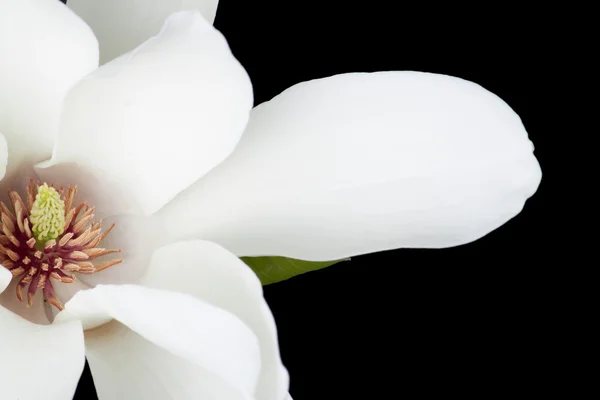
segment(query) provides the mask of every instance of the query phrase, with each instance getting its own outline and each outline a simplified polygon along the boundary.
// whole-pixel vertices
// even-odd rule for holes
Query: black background
[[[432,3],[422,3],[421,10],[396,1],[349,2],[328,0],[307,2],[221,0],[215,26],[225,35],[234,54],[248,71],[254,86],[255,105],[268,100],[295,83],[340,73],[388,70],[414,70],[448,74],[476,82],[502,98],[519,114],[536,148],[535,153],[544,171],[541,186],[519,215],[500,228],[474,243],[449,249],[433,250],[404,249],[356,257],[351,261],[265,287],[266,298],[277,320],[283,361],[291,375],[290,391],[295,400],[338,399],[428,398],[433,394],[486,397],[499,394],[535,394],[540,386],[553,384],[535,371],[554,357],[547,347],[546,328],[551,326],[547,293],[549,246],[547,239],[552,230],[547,221],[546,203],[548,182],[551,178],[546,133],[540,125],[545,116],[540,107],[548,62],[549,39],[535,22],[541,18],[518,7],[456,8],[443,9]],[[77,399],[90,399],[93,384],[87,368],[78,388]]]

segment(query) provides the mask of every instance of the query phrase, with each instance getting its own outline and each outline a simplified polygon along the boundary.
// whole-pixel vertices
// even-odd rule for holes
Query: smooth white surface
[[[63,324],[45,326],[37,325],[25,320],[0,306],[0,395],[1,399],[37,400],[41,399],[56,400],[72,399],[85,363],[83,331],[79,322],[75,321]],[[3,274],[0,270],[0,286]]]
[[[245,396],[225,383],[219,377],[198,365],[175,355],[145,339],[119,322],[114,321],[93,331],[86,332],[86,354],[93,377],[99,399],[105,400],[191,399],[214,400],[250,400],[249,396]]]
[[[62,101],[70,88],[80,79],[98,66],[98,44],[90,28],[63,4],[55,0],[0,0],[0,133],[7,139],[9,151],[8,171],[0,186],[2,196],[18,177],[28,179],[31,174],[33,163],[46,159],[51,155],[54,137],[57,133]]]
[[[0,131],[0,181],[1,181],[5,174],[8,161],[8,146],[6,140]]]
[[[144,286],[187,293],[206,302],[235,314],[257,335],[260,343],[261,372],[255,395],[255,400],[280,400],[284,398],[289,386],[289,375],[282,363],[279,351],[277,333],[274,319],[263,297],[262,287],[256,275],[238,258],[223,248],[213,243],[204,241],[184,241],[160,248],[153,255],[147,275],[139,283]]]
[[[199,10],[210,24],[214,21],[218,4],[218,0],[85,0],[68,0],[68,6],[88,23],[98,38],[100,43],[101,63],[105,63],[133,49],[154,35],[159,31],[165,20],[171,13],[184,10]]]
[[[149,342],[184,360],[213,373],[244,394],[251,394],[255,389],[260,369],[260,357],[258,340],[252,331],[236,316],[192,296],[180,293],[132,285],[99,285],[92,289],[78,292],[65,306],[65,310],[58,314],[55,321],[60,322],[80,319],[85,329],[92,329],[102,325],[113,318]],[[162,361],[156,358],[157,363]]]
[[[518,115],[501,99],[474,83],[448,76],[415,72],[383,72],[346,74],[299,84],[254,109],[246,132],[232,156],[170,203],[158,214],[166,223],[172,240],[200,238],[218,243],[238,255],[280,255],[309,260],[329,260],[401,247],[440,248],[470,243],[497,228],[519,213],[540,182],[541,172],[530,141]]]
[[[131,52],[103,66],[80,82],[67,96],[52,160],[37,165],[51,175],[63,163],[77,164],[90,177],[95,177],[104,192],[114,194],[116,201],[106,206],[113,215],[124,212],[151,214],[227,157],[233,150],[245,128],[253,100],[251,83],[246,72],[232,55],[223,36],[204,20],[198,12],[179,12],[169,18],[160,34]],[[76,182],[84,189],[85,182]]]

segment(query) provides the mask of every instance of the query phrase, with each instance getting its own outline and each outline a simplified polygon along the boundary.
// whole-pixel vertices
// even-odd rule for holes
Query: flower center
[[[41,184],[31,179],[26,191],[27,195],[27,207],[18,193],[12,189],[8,192],[13,212],[1,201],[0,242],[0,262],[18,281],[16,288],[16,297],[23,303],[23,292],[26,288],[27,305],[31,307],[36,291],[41,290],[46,301],[60,310],[64,309],[62,303],[56,298],[52,281],[64,283],[73,283],[76,278],[73,273],[93,274],[120,263],[122,259],[111,260],[95,265],[92,261],[108,254],[121,252],[121,249],[107,249],[96,246],[113,230],[114,224],[103,232],[101,228],[102,222],[93,222],[94,208],[82,203],[73,208],[77,187],[68,187],[65,193],[63,186],[57,190],[53,185]]]

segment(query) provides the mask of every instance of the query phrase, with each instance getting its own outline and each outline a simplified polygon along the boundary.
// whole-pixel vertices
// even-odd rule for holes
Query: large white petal
[[[243,394],[251,395],[256,386],[260,368],[259,344],[255,335],[240,319],[228,312],[213,306],[189,295],[132,285],[99,285],[92,289],[78,292],[65,306],[65,310],[58,314],[55,321],[81,320],[85,329],[92,329],[101,325],[111,319],[115,319],[146,340],[187,362],[211,372]],[[109,379],[104,374],[100,379]],[[94,374],[94,364],[90,365]],[[160,363],[160,358],[154,361]],[[128,392],[133,389],[125,388]],[[170,266],[177,268],[176,264]]]
[[[352,73],[299,84],[254,109],[246,132],[232,156],[207,176],[182,193],[160,213],[173,240],[200,238],[216,242],[239,255],[281,255],[311,260],[328,260],[401,247],[440,248],[470,243],[497,228],[520,212],[525,202],[536,190],[541,178],[541,172],[526,131],[518,115],[501,99],[474,83],[449,76],[415,72],[383,72],[371,74]]]
[[[0,306],[0,398],[4,399],[35,400],[43,399],[54,400],[72,399],[85,363],[85,355],[83,331],[80,323],[76,321],[60,324],[43,326],[32,323],[9,311]],[[2,274],[0,270],[0,283]]]
[[[92,331],[86,332],[86,355],[91,368],[99,400],[193,399],[212,400],[244,400],[248,398],[202,367],[177,356],[145,339],[117,321],[112,322]]]
[[[12,183],[18,174],[31,175],[31,164],[50,157],[54,138],[57,132],[62,101],[70,88],[80,79],[98,66],[98,44],[90,28],[63,4],[55,0],[0,0],[0,132],[6,137],[10,151],[8,172],[2,186]]]
[[[107,62],[131,50],[158,32],[165,20],[171,13],[184,10],[199,10],[210,23],[214,21],[219,0],[148,0],[144,1],[136,0],[68,0],[68,6],[89,24],[100,41],[100,50],[102,63]]]
[[[202,241],[185,241],[166,246],[156,250],[151,260],[147,274],[139,284],[161,289],[178,291],[190,294],[209,303],[233,313],[241,319],[259,337],[262,365],[261,373],[255,396],[257,400],[283,400],[288,390],[289,380],[288,372],[283,365],[280,357],[276,327],[273,317],[264,299],[260,282],[254,273],[238,258],[214,243]]]
[[[50,162],[38,164],[50,174],[63,163],[67,165],[78,164],[83,173],[77,175],[93,178],[105,193],[110,193],[120,200],[110,207],[114,214],[132,212],[152,213],[224,159],[232,152],[245,128],[252,105],[252,89],[248,75],[233,56],[223,36],[204,20],[198,12],[182,12],[171,15],[158,35],[131,52],[103,66],[80,82],[67,96],[59,134]],[[78,183],[84,190],[88,179]]]

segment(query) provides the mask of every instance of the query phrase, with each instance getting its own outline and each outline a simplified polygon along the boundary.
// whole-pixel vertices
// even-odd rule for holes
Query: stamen
[[[26,290],[26,305],[31,306],[38,290],[42,291],[45,300],[60,310],[64,309],[62,303],[57,299],[51,279],[61,283],[73,283],[77,277],[66,272],[89,274],[99,272],[117,264],[122,263],[123,259],[109,260],[96,265],[91,261],[110,254],[122,252],[122,249],[108,249],[96,246],[114,229],[114,224],[102,233],[102,221],[93,222],[95,209],[82,202],[74,208],[77,186],[56,189],[53,182],[42,184],[31,179],[26,189],[27,196],[25,203],[16,191],[9,190],[9,198],[13,210],[0,201],[0,263],[4,268],[8,269],[18,282],[16,286],[16,295],[20,302],[24,301],[24,290]]]
[[[5,227],[7,227],[8,231],[12,233],[13,232],[15,231],[15,227],[14,223],[11,219],[6,213],[2,213],[1,220]]]
[[[86,260],[90,257],[87,254],[81,251],[73,251],[64,255],[64,258],[72,260]]]
[[[9,249],[6,254],[7,254],[9,258],[13,261],[18,261],[20,257],[15,251]]]
[[[53,248],[56,244],[56,240],[54,239],[47,241],[44,247],[44,251],[47,253],[52,251]]]
[[[11,231],[9,228],[7,224],[2,224],[2,232],[8,237],[12,235],[14,231],[15,230]]]
[[[24,225],[25,233],[27,237],[28,238],[32,238],[32,233],[30,229],[30,226],[28,218],[27,217],[24,221]]]
[[[50,275],[52,278],[60,281],[63,283],[72,283],[75,281],[75,277],[71,275],[69,275],[65,273],[61,270],[54,270]]]
[[[55,295],[53,286],[51,281],[49,279],[43,289],[43,291],[44,297],[48,303],[54,305],[57,309],[62,311],[64,308],[61,302],[57,299]]]
[[[86,241],[90,235],[91,231],[91,226],[88,227],[88,228],[75,239],[71,239],[63,246],[68,247],[74,247],[79,246],[86,242]],[[75,226],[73,229],[75,230]]]
[[[14,218],[11,211],[8,208],[4,202],[0,202],[0,209],[2,213],[7,215],[12,218]]]
[[[15,214],[16,212],[16,220],[20,232],[23,233],[24,231],[23,217],[25,210],[24,206],[22,202],[18,202],[16,205]]]
[[[124,261],[121,259],[117,259],[119,260],[114,260],[108,261],[95,267],[95,269],[94,273],[97,272],[99,272],[103,270],[118,264],[122,263]]]
[[[9,238],[10,242],[13,244],[14,244],[15,247],[19,247],[20,245],[20,243],[17,238],[13,235],[12,234]]]
[[[74,224],[72,230],[75,232],[79,232],[77,231],[81,230],[94,216],[93,212],[94,210],[93,208],[85,212],[82,217]]]
[[[70,232],[66,234],[60,239],[59,244],[60,247],[64,247],[68,241],[72,238],[74,234],[73,232]]]

